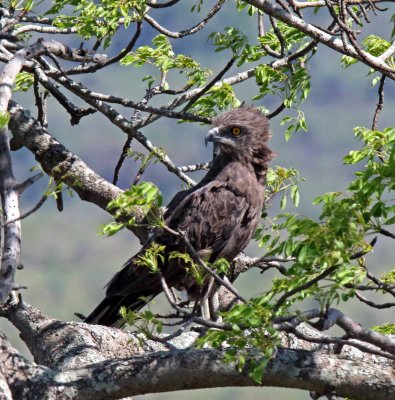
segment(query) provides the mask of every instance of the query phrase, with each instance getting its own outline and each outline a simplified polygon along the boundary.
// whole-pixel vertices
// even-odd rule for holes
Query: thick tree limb
[[[17,189],[17,183],[13,173],[9,145],[8,130],[6,126],[0,129],[0,186],[2,209],[2,213],[6,223],[11,220],[15,221],[3,226],[4,239],[1,257],[0,276],[0,303],[5,301],[13,288],[15,272],[20,263],[21,225],[19,219],[20,214],[19,209],[19,193]],[[7,102],[3,103],[0,98],[2,104],[0,110],[4,116],[7,109],[3,110],[3,106],[7,107]]]
[[[27,362],[11,347],[4,336],[0,336],[1,347],[0,358],[0,378],[3,374],[14,398],[33,398],[80,399],[112,399],[141,394],[189,389],[231,386],[258,386],[245,372],[239,373],[233,365],[223,362],[224,351],[211,349],[186,349],[196,337],[197,333],[186,333],[167,345],[147,341],[143,348],[135,335],[117,329],[79,323],[67,323],[50,318],[28,305],[20,302],[6,307],[0,312],[18,328],[39,365]],[[334,347],[302,341],[288,334],[284,339],[283,347],[279,348],[262,377],[262,386],[292,387],[323,393],[330,387],[339,396],[346,396],[358,400],[373,398],[379,400],[387,400],[395,395],[393,362],[382,357],[373,356],[345,346],[340,354],[335,354]],[[260,358],[260,353],[252,348],[249,352],[250,357]],[[319,332],[308,330],[307,336],[319,337]]]
[[[135,125],[124,117],[112,107],[100,100],[94,99],[92,93],[89,89],[83,87],[82,85],[60,76],[58,79],[64,86],[83,99],[99,111],[115,125],[130,137],[134,138],[139,142],[148,150],[156,154],[161,163],[165,165],[169,171],[173,173],[191,186],[195,185],[194,181],[181,171],[178,168],[170,158],[166,154],[161,156],[158,153],[158,149],[140,132],[136,129]]]
[[[47,174],[54,177],[58,181],[62,181],[76,191],[81,199],[92,203],[107,211],[107,207],[108,203],[122,193],[122,190],[115,186],[98,175],[91,169],[78,157],[60,143],[53,137],[32,117],[28,111],[11,100],[9,110],[11,117],[9,126],[13,136],[13,147],[18,148],[24,146],[30,150]],[[141,241],[145,241],[146,237],[146,229],[137,227],[132,230]],[[136,208],[135,215],[136,220],[141,221],[145,216],[138,207]]]

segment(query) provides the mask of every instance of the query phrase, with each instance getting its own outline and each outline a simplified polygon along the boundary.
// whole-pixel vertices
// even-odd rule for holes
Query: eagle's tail
[[[129,310],[135,311],[139,310],[162,291],[162,287],[158,275],[151,273],[149,269],[136,265],[134,261],[139,254],[145,252],[145,246],[140,253],[126,262],[121,270],[118,271],[106,286],[106,296],[102,302],[84,319],[86,323],[120,327],[124,324],[120,313],[120,309],[123,305]]]
[[[123,297],[119,296],[107,297],[102,301],[98,305],[84,320],[85,323],[93,324],[97,324],[107,326],[114,326],[119,327],[123,325],[122,319],[120,314],[120,310],[121,306],[125,306],[129,309],[134,310],[139,310],[146,304],[147,300],[142,298],[135,299],[129,298],[130,296]]]
[[[119,312],[119,308],[114,305],[113,299],[106,297],[103,301],[99,303],[97,307],[85,318],[84,322],[92,324],[98,324],[108,326],[112,326],[120,319]]]

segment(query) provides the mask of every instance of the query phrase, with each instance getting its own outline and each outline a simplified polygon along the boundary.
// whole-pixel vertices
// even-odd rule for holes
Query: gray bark
[[[192,332],[186,333],[166,344],[150,341],[131,333],[112,328],[73,322],[65,322],[50,318],[23,302],[4,307],[1,313],[15,325],[32,353],[36,363],[29,363],[13,349],[4,336],[0,336],[0,384],[6,394],[14,399],[113,399],[142,394],[190,389],[232,386],[259,386],[248,375],[246,371],[238,372],[234,366],[223,361],[224,350],[210,349],[196,349],[190,346],[198,334]],[[394,361],[345,346],[338,355],[333,346],[309,343],[287,334],[263,375],[261,386],[293,387],[323,393],[333,389],[338,395],[358,400],[368,399],[387,400],[395,397]],[[315,337],[320,337],[320,333],[306,327],[306,332]],[[249,352],[252,357],[261,357],[259,351],[252,348]]]
[[[264,13],[277,19],[287,24],[288,25],[296,28],[310,37],[338,52],[354,58],[371,67],[392,79],[393,81],[395,78],[395,74],[394,69],[389,66],[385,61],[389,56],[390,53],[385,52],[380,56],[376,57],[370,54],[361,48],[356,49],[354,45],[350,44],[343,44],[342,40],[338,37],[328,33],[321,28],[307,22],[303,19],[283,9],[278,5],[266,0],[246,0],[244,1],[256,7]]]
[[[31,117],[30,112],[15,102],[10,100],[9,113],[10,111],[10,121],[9,126],[13,136],[11,145],[14,150],[23,146],[32,152],[39,163],[47,174],[53,177],[59,182],[63,182],[74,190],[78,194],[81,199],[92,203],[107,211],[107,207],[108,203],[122,193],[122,190],[104,179],[96,173],[77,156],[59,142],[44,129],[35,119]],[[146,228],[136,227],[131,228],[141,242],[145,242],[147,235]],[[146,215],[136,206],[133,216],[137,222],[141,221]],[[126,219],[132,216],[125,216]]]

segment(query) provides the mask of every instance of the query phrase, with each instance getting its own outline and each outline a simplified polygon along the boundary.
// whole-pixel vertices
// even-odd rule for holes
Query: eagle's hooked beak
[[[208,131],[205,138],[205,144],[207,147],[207,143],[210,142],[216,142],[217,137],[218,139],[219,130],[217,127],[215,128],[213,128]]]

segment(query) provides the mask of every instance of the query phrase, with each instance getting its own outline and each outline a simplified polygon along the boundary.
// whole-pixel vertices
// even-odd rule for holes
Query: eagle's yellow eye
[[[241,133],[241,129],[238,127],[233,127],[231,130],[232,135],[235,136],[239,136]]]

